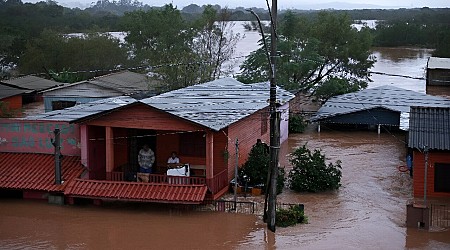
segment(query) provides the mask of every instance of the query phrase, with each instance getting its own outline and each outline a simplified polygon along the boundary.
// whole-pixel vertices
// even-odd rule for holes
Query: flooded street
[[[132,204],[108,205],[100,207],[90,206],[57,206],[39,202],[19,200],[0,200],[0,249],[21,249],[25,248],[42,249],[178,249],[330,249],[340,248],[345,249],[448,249],[450,245],[450,231],[430,232],[405,228],[406,205],[411,196],[411,180],[408,174],[399,172],[396,167],[403,164],[405,156],[403,143],[404,135],[384,133],[377,135],[376,131],[336,131],[324,129],[319,135],[312,126],[306,133],[291,135],[288,141],[282,145],[281,164],[290,169],[286,155],[296,147],[308,143],[309,149],[320,148],[330,161],[342,160],[342,186],[338,192],[315,194],[299,194],[285,190],[279,197],[279,201],[287,203],[305,203],[305,212],[309,219],[309,224],[286,228],[278,228],[275,234],[267,231],[259,216],[214,212],[198,212],[172,209],[154,204]]]

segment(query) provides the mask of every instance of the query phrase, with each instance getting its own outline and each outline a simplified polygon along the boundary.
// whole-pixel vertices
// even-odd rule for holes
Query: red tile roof
[[[0,153],[0,188],[28,190],[34,190],[54,192],[63,192],[68,183],[72,180],[80,176],[84,169],[80,162],[80,157],[68,156],[64,156],[62,160],[62,178],[65,182],[61,185],[56,185],[55,183],[54,156],[49,154],[19,153]]]
[[[65,196],[90,198],[109,199],[129,201],[154,202],[165,203],[194,204],[199,204],[204,200],[207,190],[206,185],[183,185],[177,184],[155,183],[133,182],[123,182],[111,181],[95,180],[77,179],[70,183],[65,191]]]

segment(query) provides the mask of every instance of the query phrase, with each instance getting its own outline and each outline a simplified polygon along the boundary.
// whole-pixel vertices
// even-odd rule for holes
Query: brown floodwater
[[[251,215],[215,212],[200,212],[183,210],[152,204],[111,204],[98,207],[89,205],[69,206],[50,205],[42,202],[0,199],[0,249],[183,249],[375,249],[450,249],[450,231],[431,232],[405,228],[406,205],[411,198],[411,179],[409,175],[398,171],[397,167],[405,162],[404,134],[383,132],[380,136],[374,131],[337,131],[325,128],[318,134],[312,125],[306,133],[293,135],[283,144],[280,156],[281,164],[289,170],[288,153],[305,143],[312,149],[319,149],[325,154],[328,161],[342,160],[342,186],[338,191],[318,194],[308,193],[296,193],[286,190],[277,198],[282,203],[305,203],[305,211],[310,223],[287,228],[278,228],[275,234],[266,229],[259,215]],[[240,199],[261,200],[260,198],[244,198]]]

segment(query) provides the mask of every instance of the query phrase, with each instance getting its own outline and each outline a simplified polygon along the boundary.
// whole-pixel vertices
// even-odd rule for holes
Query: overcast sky
[[[285,0],[279,0],[278,5],[279,9],[297,8],[298,9],[308,9],[317,7],[320,8],[338,8],[335,6],[340,6],[336,2],[355,4],[355,8],[370,8],[363,5],[372,5],[390,8],[397,8],[401,7],[412,8],[423,7],[425,6],[434,8],[443,7],[450,7],[450,0],[373,0],[367,0],[363,1],[359,0]],[[238,6],[247,7],[266,7],[265,0],[248,0],[246,1],[238,0],[162,0],[138,0],[146,4],[153,6],[161,6],[167,3],[172,3],[180,9],[187,5],[194,3],[198,5],[211,4],[216,4],[233,8]],[[55,0],[60,4],[66,6],[76,6],[76,3],[80,4],[85,7],[89,6],[91,2],[95,2],[98,0]],[[41,0],[22,0],[25,2],[37,2]],[[331,2],[331,4],[326,4]]]

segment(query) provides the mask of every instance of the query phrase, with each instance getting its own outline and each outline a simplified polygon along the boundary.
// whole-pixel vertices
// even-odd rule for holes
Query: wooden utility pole
[[[276,86],[276,68],[277,46],[277,36],[276,32],[277,22],[277,0],[272,0],[271,21],[271,40],[270,61],[271,65],[270,86],[270,166],[270,178],[268,203],[267,224],[269,230],[275,232],[276,217],[277,189],[276,191],[278,174],[278,162],[280,143],[279,111],[277,113]]]
[[[424,163],[424,196],[423,197],[424,201],[424,206],[427,207],[427,184],[428,166],[428,158],[429,150],[427,146],[424,146],[424,152],[425,156]]]
[[[54,132],[55,138],[53,142],[52,143],[55,148],[55,152],[54,156],[55,162],[55,184],[59,185],[62,184],[61,169],[61,155],[60,148],[61,150],[60,139],[60,129],[55,129]]]
[[[238,179],[238,174],[239,156],[239,145],[238,138],[236,138],[235,145],[236,160],[235,171],[235,175],[234,192],[234,210],[236,213],[237,209],[237,197]]]

